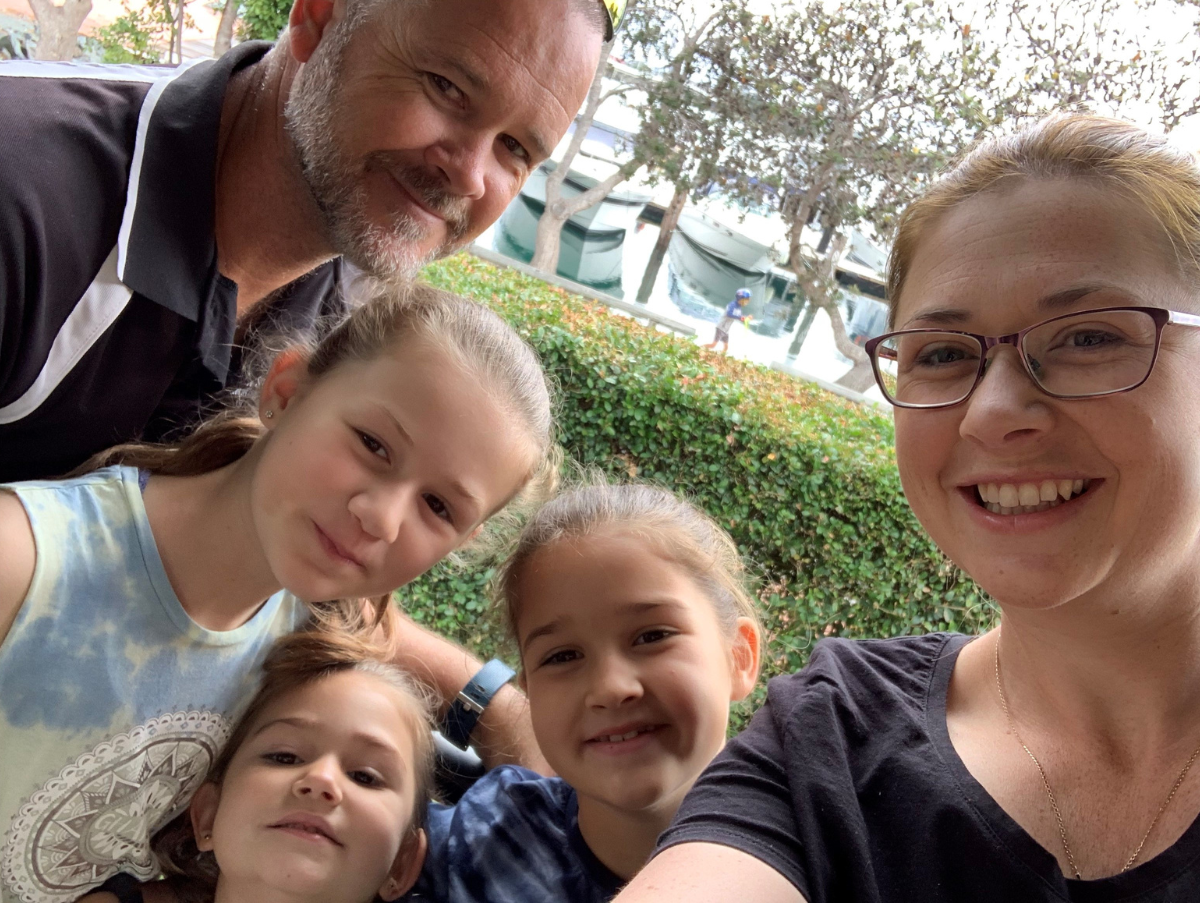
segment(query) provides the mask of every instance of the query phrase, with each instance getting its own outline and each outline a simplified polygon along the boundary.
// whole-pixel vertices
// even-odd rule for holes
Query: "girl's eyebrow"
[[[351,735],[351,739],[371,747],[393,754],[402,761],[403,756],[396,744],[376,734],[366,731],[357,731]],[[273,726],[282,725],[300,729],[311,729],[318,726],[318,720],[303,716],[279,717],[265,723],[252,733],[252,737],[257,737]]]
[[[673,598],[664,598],[633,602],[619,603],[614,606],[614,614],[622,614],[643,615],[657,610],[664,609],[676,612],[683,612],[687,610],[687,605]],[[536,639],[551,635],[563,627],[565,619],[560,617],[553,620],[544,625],[533,630],[527,635],[521,645],[522,650],[526,649]]]

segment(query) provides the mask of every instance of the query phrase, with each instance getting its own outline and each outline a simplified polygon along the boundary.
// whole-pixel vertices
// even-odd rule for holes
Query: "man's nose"
[[[494,138],[476,133],[465,133],[431,146],[429,153],[429,162],[444,174],[449,192],[455,196],[472,200],[482,198],[486,190],[486,168],[491,155]]]

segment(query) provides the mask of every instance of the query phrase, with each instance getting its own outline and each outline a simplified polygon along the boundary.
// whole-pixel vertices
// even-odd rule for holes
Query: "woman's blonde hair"
[[[289,635],[276,642],[263,664],[263,680],[204,780],[220,787],[232,760],[266,709],[285,696],[335,674],[351,672],[372,675],[396,691],[411,730],[414,783],[414,801],[409,824],[410,834],[423,828],[427,806],[433,790],[434,771],[433,718],[434,707],[432,691],[386,660],[386,648],[363,638],[339,632],[315,629]],[[212,853],[198,850],[189,814],[186,810],[154,835],[151,846],[181,903],[212,903],[220,870]]]
[[[757,609],[746,587],[748,580],[743,560],[733,540],[711,517],[670,491],[644,483],[608,484],[594,475],[589,484],[570,489],[543,505],[525,525],[512,552],[497,572],[493,592],[511,640],[518,645],[517,624],[520,611],[522,574],[532,557],[540,550],[559,541],[583,537],[606,530],[618,529],[621,535],[636,537],[687,573],[712,603],[722,628],[732,636],[741,617],[749,619],[760,636],[762,632]]]
[[[535,352],[502,318],[486,308],[454,294],[422,283],[403,288],[387,288],[376,294],[313,342],[299,343],[307,355],[307,375],[315,381],[348,362],[372,360],[391,351],[401,340],[414,339],[427,342],[477,378],[478,382],[505,411],[508,422],[523,432],[532,450],[531,467],[518,500],[543,498],[556,482],[558,461],[554,444],[554,420],[551,388]],[[250,389],[230,394],[222,410],[199,425],[194,432],[176,444],[125,443],[98,454],[75,472],[82,473],[113,464],[124,464],[162,475],[189,476],[210,472],[240,459],[266,432],[257,414],[257,392]],[[313,608],[326,625],[354,630],[375,626],[364,622],[362,600],[342,600]],[[376,623],[389,630],[394,627],[388,596],[370,600]]]
[[[984,140],[902,214],[889,261],[888,286],[892,323],[914,256],[925,234],[945,213],[974,196],[1021,179],[1044,180],[1077,180],[1110,190],[1114,196],[1141,207],[1159,224],[1182,274],[1200,281],[1200,165],[1194,155],[1136,126],[1120,120],[1091,115],[1059,113],[1013,134]]]

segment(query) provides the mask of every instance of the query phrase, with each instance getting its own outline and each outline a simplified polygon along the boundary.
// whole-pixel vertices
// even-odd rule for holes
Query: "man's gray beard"
[[[395,212],[386,227],[371,222],[367,214],[367,192],[362,181],[366,164],[372,161],[389,162],[387,152],[372,153],[359,167],[345,157],[337,143],[337,115],[339,91],[345,49],[358,27],[370,18],[365,2],[330,29],[295,79],[284,109],[285,126],[294,146],[304,181],[321,215],[323,233],[333,248],[358,268],[380,280],[409,282],[426,263],[454,249],[467,230],[466,203],[450,196],[426,175],[394,162],[388,169],[407,173],[407,187],[418,192],[430,207],[446,215],[447,240],[429,253],[419,254],[413,249],[426,237],[426,227],[403,213]]]

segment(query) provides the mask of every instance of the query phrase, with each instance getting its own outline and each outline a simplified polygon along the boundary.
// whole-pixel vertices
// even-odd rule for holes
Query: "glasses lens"
[[[1060,396],[1077,397],[1117,392],[1138,385],[1148,376],[1154,360],[1157,331],[1153,318],[1144,312],[1128,310],[1112,310],[1088,313],[1053,320],[1038,327],[1026,335],[1022,349],[1036,380],[1046,391]]]
[[[626,12],[628,0],[601,0],[608,14],[610,25],[610,31],[607,37],[611,39],[614,34],[618,30]]]
[[[893,401],[903,405],[932,406],[953,404],[966,397],[975,383],[982,349],[978,341],[969,336],[953,333],[915,331],[898,333],[885,339],[876,346],[875,354],[884,394]]]

